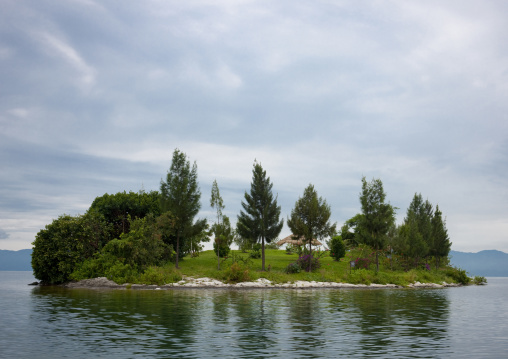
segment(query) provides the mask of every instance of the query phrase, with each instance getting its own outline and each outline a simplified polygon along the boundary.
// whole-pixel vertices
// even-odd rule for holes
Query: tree
[[[340,235],[345,245],[349,247],[358,245],[357,232],[357,226],[359,222],[362,215],[357,213],[355,216],[346,221],[340,230]]]
[[[386,197],[381,179],[373,179],[369,184],[363,176],[362,181],[362,191],[360,195],[360,199],[362,210],[362,214],[357,225],[358,234],[360,241],[372,247],[376,252],[376,270],[379,271],[379,250],[382,250],[385,246],[387,233],[395,220],[395,208],[388,203],[384,202]]]
[[[346,249],[343,241],[340,235],[336,235],[338,236],[333,236],[331,240],[330,241],[330,255],[335,259],[333,260],[338,261],[345,256],[346,252]]]
[[[33,243],[32,261],[31,262],[35,277],[45,283],[52,284],[62,283],[70,280],[70,275],[81,262],[90,257],[96,252],[96,247],[99,247],[107,235],[107,226],[100,218],[90,214],[76,216],[62,215],[37,233],[36,237]]]
[[[107,241],[115,238],[119,238],[120,234],[129,232],[130,226],[129,216],[131,219],[142,218],[151,213],[156,217],[160,215],[160,202],[159,193],[155,191],[147,193],[143,191],[136,193],[132,191],[128,193],[124,191],[114,194],[106,194],[95,198],[87,212],[95,211],[103,215],[107,223],[112,226],[111,236]]]
[[[325,237],[332,236],[336,230],[336,223],[331,224],[329,220],[331,213],[330,207],[322,197],[318,197],[317,193],[312,183],[304,191],[304,195],[296,201],[295,206],[291,211],[291,215],[287,222],[294,236],[298,238],[303,238],[304,242],[309,244],[309,251],[312,256],[312,239],[321,239]]]
[[[219,234],[221,224],[223,221],[223,216],[222,211],[225,207],[223,203],[223,200],[220,194],[219,188],[216,180],[214,180],[212,187],[211,193],[210,204],[212,208],[216,209],[217,215],[217,221],[214,227],[212,227],[212,231],[215,236],[214,247],[216,247],[218,266],[218,270],[220,270],[220,243],[215,244],[220,238],[220,232]]]
[[[273,185],[260,164],[254,161],[250,195],[246,191],[244,197],[246,202],[242,201],[242,206],[243,210],[237,218],[237,233],[242,237],[247,238],[253,242],[261,242],[262,256],[262,271],[265,271],[265,241],[268,243],[277,238],[281,231],[283,226],[283,220],[279,220],[281,211],[281,207],[277,205],[277,198],[273,197],[272,189]]]
[[[447,257],[451,248],[451,243],[449,239],[447,231],[445,222],[442,218],[442,213],[437,205],[431,222],[432,224],[432,236],[433,240],[431,249],[430,253],[435,257],[436,263],[436,269],[440,268],[439,267],[439,262],[441,257]]]
[[[141,272],[150,266],[161,265],[169,261],[173,253],[173,248],[162,240],[166,236],[173,230],[176,220],[170,213],[167,212],[155,219],[152,214],[140,219],[131,220],[130,232],[122,234],[119,239],[115,239],[109,242],[104,248],[104,252],[112,254],[116,257],[123,260],[132,267]]]
[[[432,246],[432,228],[431,221],[433,213],[433,209],[432,206],[428,200],[424,202],[421,194],[416,194],[416,192],[408,208],[404,223],[401,227],[401,234],[405,241],[408,249],[408,256],[414,259],[415,267],[417,267],[420,259],[425,257],[429,254],[429,250]]]
[[[177,148],[173,154],[172,163],[167,175],[165,182],[161,180],[160,193],[160,204],[162,213],[169,211],[175,216],[175,236],[173,237],[176,241],[173,246],[176,252],[175,268],[179,268],[178,266],[181,250],[187,239],[197,235],[206,227],[206,219],[198,220],[194,223],[194,218],[198,213],[201,207],[200,202],[201,193],[198,186],[197,175],[197,164],[194,162],[192,169],[186,155]]]
[[[213,246],[217,254],[218,258],[222,257],[226,257],[230,251],[230,247],[233,242],[235,238],[235,234],[234,230],[231,225],[229,217],[223,215],[223,221],[219,224],[213,224],[212,231],[215,235]],[[218,264],[218,269],[220,269],[220,261]]]

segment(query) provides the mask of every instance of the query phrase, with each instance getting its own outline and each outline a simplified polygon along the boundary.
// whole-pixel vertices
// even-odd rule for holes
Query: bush
[[[285,273],[289,274],[300,273],[301,271],[301,267],[295,262],[293,262],[288,265],[285,270]]]
[[[279,249],[279,245],[278,247],[277,242],[273,241],[274,242],[265,243],[265,249],[273,249],[277,250]]]
[[[341,238],[341,236],[335,236],[331,239],[330,244],[330,250],[331,254],[330,254],[335,261],[338,261],[345,256],[346,252],[346,249],[344,244]]]
[[[371,272],[365,269],[361,268],[352,272],[348,277],[348,282],[352,284],[362,284],[369,285],[372,283],[374,276]]]
[[[251,280],[251,276],[249,272],[249,269],[240,265],[240,264],[236,262],[231,265],[231,266],[227,271],[225,277],[225,278],[228,282],[232,282],[234,283],[250,281]]]
[[[367,269],[367,271],[370,267],[371,262],[372,262],[370,258],[357,258],[355,261],[355,269]]]
[[[465,270],[453,267],[446,270],[446,274],[452,278],[457,282],[461,284],[466,285],[470,283],[471,279],[471,278],[467,276],[467,274]]]
[[[261,244],[257,243],[253,245],[252,249],[249,254],[249,257],[255,259],[261,258]]]
[[[301,269],[306,271],[309,272],[314,271],[320,268],[321,267],[321,263],[319,262],[319,258],[315,257],[310,254],[305,254],[307,255],[300,256],[296,262]]]
[[[182,279],[181,275],[179,273],[175,272],[171,269],[152,266],[146,269],[143,274],[139,275],[139,282],[145,284],[151,284],[160,285],[177,282]]]
[[[135,281],[135,277],[137,276],[137,271],[128,264],[122,263],[118,260],[114,265],[108,268],[105,272],[105,277],[113,281],[118,284],[122,284]]]
[[[293,245],[289,244],[287,244],[286,247],[285,252],[286,250],[286,254],[290,255],[294,253],[295,251],[295,249]]]
[[[485,277],[481,276],[475,276],[473,279],[473,283],[476,285],[482,285],[487,284],[487,279]]]
[[[214,241],[213,246],[214,253],[217,255],[217,245],[220,245],[219,246],[219,255],[222,259],[223,258],[228,256],[230,251],[230,247],[226,240],[220,240],[218,244],[216,239],[216,241]]]

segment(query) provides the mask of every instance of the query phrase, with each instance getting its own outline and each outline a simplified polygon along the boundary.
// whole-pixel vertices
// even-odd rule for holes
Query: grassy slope
[[[350,272],[348,258],[343,259],[339,262],[334,261],[330,256],[321,257],[321,268],[311,273],[304,272],[293,274],[286,274],[285,270],[287,266],[298,259],[298,254],[287,255],[284,250],[266,250],[266,268],[270,267],[270,271],[261,272],[261,259],[252,259],[249,265],[241,264],[240,273],[231,269],[232,263],[231,256],[236,255],[247,258],[249,254],[238,251],[230,252],[230,258],[221,263],[221,270],[217,270],[217,259],[213,251],[206,251],[194,258],[185,258],[181,260],[179,272],[183,275],[196,277],[208,277],[231,282],[238,281],[255,280],[259,278],[265,278],[276,283],[294,282],[298,280],[328,282],[338,282],[358,284],[368,284],[372,283],[406,285],[418,281],[424,283],[440,283],[444,281],[448,283],[457,282],[444,271],[426,270],[393,271],[380,265],[380,270],[377,274],[374,270],[357,269]],[[354,252],[352,257],[357,258]]]

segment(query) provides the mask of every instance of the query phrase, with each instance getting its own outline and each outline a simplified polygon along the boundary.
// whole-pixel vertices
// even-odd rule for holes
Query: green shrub
[[[272,241],[274,242],[265,243],[265,249],[271,249],[278,250],[279,248],[279,246],[278,246],[276,241]]]
[[[332,258],[336,261],[338,261],[345,256],[346,252],[346,249],[344,243],[341,238],[341,236],[335,236],[331,239],[330,244],[330,254]]]
[[[142,274],[137,277],[137,282],[143,284],[150,284],[161,285],[178,282],[183,278],[180,272],[174,269],[173,265],[167,265],[163,267],[149,266]]]
[[[459,268],[451,267],[446,270],[446,275],[447,275],[457,282],[461,284],[466,285],[470,283],[471,279],[471,278],[467,276],[467,274],[465,270]]]
[[[261,244],[257,243],[252,246],[252,249],[249,254],[249,257],[255,259],[261,258]]]
[[[374,276],[372,272],[363,268],[353,271],[348,277],[348,282],[352,284],[362,284],[369,285],[372,283],[373,279]]]
[[[285,273],[289,274],[300,273],[301,271],[301,267],[295,262],[293,262],[288,265],[285,270]]]
[[[228,282],[236,283],[241,282],[251,281],[251,276],[249,272],[249,269],[245,267],[240,265],[240,264],[236,262],[232,264],[230,268],[226,271],[225,278]]]
[[[105,272],[105,276],[109,279],[113,280],[116,284],[122,284],[134,281],[137,275],[137,271],[133,268],[132,268],[130,264],[124,263],[117,261],[114,265],[108,268]]]
[[[473,283],[476,285],[482,285],[487,284],[487,279],[485,277],[481,276],[475,276],[473,279]]]

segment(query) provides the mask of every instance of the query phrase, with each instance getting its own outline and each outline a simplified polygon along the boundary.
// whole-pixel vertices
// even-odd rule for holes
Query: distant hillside
[[[477,253],[469,253],[453,251],[450,251],[450,263],[454,266],[458,267],[467,271],[470,276],[501,277],[508,277],[508,254],[497,250],[485,250]]]
[[[4,250],[0,250],[0,270],[5,271],[32,271],[31,262],[31,257],[32,249],[24,249],[18,251]]]

